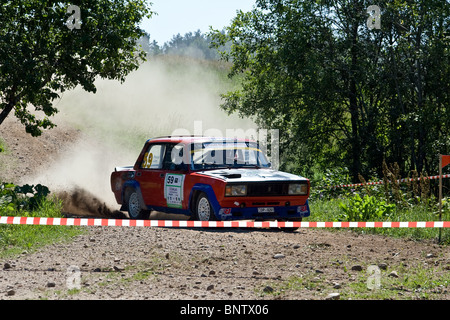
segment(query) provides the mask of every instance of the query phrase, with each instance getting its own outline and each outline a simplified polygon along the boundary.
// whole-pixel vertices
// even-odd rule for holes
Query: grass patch
[[[0,153],[4,153],[7,152],[6,144],[4,140],[0,138]]]
[[[441,235],[441,244],[446,245],[450,244],[450,230],[446,229],[432,228],[349,228],[356,232],[363,233],[378,234],[395,237],[409,238],[415,240],[437,240]],[[339,203],[348,201],[345,199],[340,199],[333,198],[329,199],[315,200],[310,202],[311,216],[305,219],[305,221],[337,221],[342,212]],[[390,216],[379,219],[373,218],[369,221],[400,221],[404,222],[411,221],[438,221],[438,216],[430,209],[423,205],[417,205],[407,208],[395,209]],[[446,221],[450,219],[450,215],[448,211],[443,213],[442,220]],[[341,230],[337,228],[329,230]]]
[[[450,274],[443,266],[429,266],[421,264],[411,267],[406,267],[402,264],[398,264],[380,272],[379,279],[379,286],[369,285],[370,279],[374,273],[367,272],[367,268],[357,274],[356,280],[351,278],[349,271],[345,270],[349,275],[349,280],[345,281],[340,281],[341,287],[337,289],[333,287],[333,283],[322,277],[310,272],[299,276],[294,276],[290,277],[284,281],[271,282],[256,291],[261,297],[283,298],[283,296],[291,296],[307,292],[311,295],[321,300],[331,293],[339,293],[342,300],[420,300],[424,299],[431,300],[442,300],[441,294],[448,294],[450,282]],[[388,275],[395,270],[399,277],[392,277]],[[267,290],[268,286],[272,289]]]
[[[262,290],[258,289],[255,289],[256,294],[262,297],[270,297],[276,299],[283,299],[283,296],[294,293],[299,292],[303,293],[307,292],[313,296],[320,296],[329,286],[324,278],[320,277],[316,274],[311,272],[309,272],[300,276],[292,276],[283,281],[271,282],[264,286]]]
[[[61,241],[68,240],[82,233],[82,229],[78,227],[66,226],[49,226],[27,225],[0,225],[0,258],[6,258],[20,254],[25,251],[30,252],[46,245]],[[35,210],[31,211],[17,211],[11,215],[22,216],[49,217],[61,217],[62,201],[53,197],[43,199]],[[4,215],[4,212],[0,210],[0,215]]]
[[[420,264],[414,267],[406,267],[400,264],[392,267],[381,273],[380,284],[379,288],[368,289],[367,280],[369,276],[366,272],[362,272],[356,281],[350,283],[342,290],[341,295],[342,299],[369,299],[374,300],[389,299],[393,300],[406,299],[424,299],[428,300],[441,299],[440,295],[448,290],[450,283],[450,273],[439,266],[428,267]],[[398,278],[388,276],[392,270],[396,270],[398,274]]]

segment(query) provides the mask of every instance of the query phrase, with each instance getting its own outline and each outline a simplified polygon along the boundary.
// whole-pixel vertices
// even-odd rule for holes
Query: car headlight
[[[291,195],[306,195],[308,191],[308,188],[307,184],[291,184],[289,185],[288,194]]]
[[[247,193],[247,186],[245,185],[227,185],[225,189],[225,196],[245,196]]]

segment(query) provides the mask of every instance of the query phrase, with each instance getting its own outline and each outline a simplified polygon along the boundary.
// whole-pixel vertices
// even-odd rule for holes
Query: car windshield
[[[196,170],[220,168],[232,168],[253,167],[257,168],[262,167],[270,167],[270,164],[264,154],[259,148],[256,143],[246,142],[208,142],[206,143],[196,143],[191,146],[191,164],[193,169]]]

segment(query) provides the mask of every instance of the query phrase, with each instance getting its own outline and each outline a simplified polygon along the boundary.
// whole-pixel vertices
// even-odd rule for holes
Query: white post
[[[439,158],[439,219],[441,222],[442,208],[442,156],[440,153]]]
[[[439,221],[441,221],[442,213],[442,156],[440,153],[439,158]],[[441,227],[439,230],[439,237],[438,242],[441,243]]]

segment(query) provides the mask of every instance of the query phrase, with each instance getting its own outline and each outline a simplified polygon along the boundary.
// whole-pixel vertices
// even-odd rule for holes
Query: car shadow
[[[273,228],[251,227],[183,227],[183,229],[195,230],[196,231],[220,233],[232,233],[230,232],[239,233],[261,232],[272,233],[278,232],[295,233],[305,233],[300,229],[294,230],[287,228]],[[179,220],[186,221],[190,219],[190,217],[185,215],[165,213],[161,212],[157,212],[153,211],[150,216],[150,220]],[[164,228],[174,228],[172,227],[161,227]]]
[[[259,227],[172,227],[166,226],[168,227],[158,227],[167,229],[180,228],[189,230],[213,233],[249,233],[253,232],[276,233],[280,232],[291,233],[305,233],[300,229],[294,230],[287,228],[283,228],[271,227],[267,228]],[[128,214],[120,211],[114,211],[112,214],[106,215],[101,214],[97,215],[92,214],[63,212],[62,215],[65,218],[79,218],[102,219],[129,219]],[[186,221],[191,220],[189,216],[177,214],[173,214],[153,211],[150,215],[149,220],[173,220]]]

